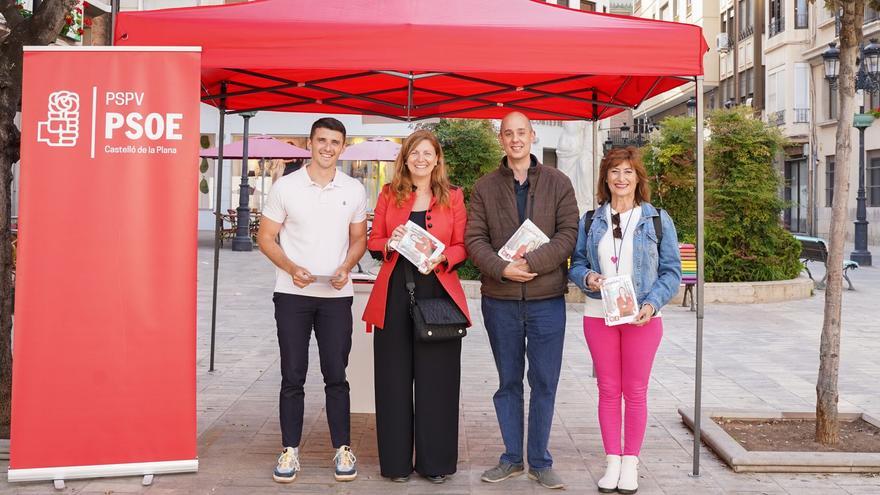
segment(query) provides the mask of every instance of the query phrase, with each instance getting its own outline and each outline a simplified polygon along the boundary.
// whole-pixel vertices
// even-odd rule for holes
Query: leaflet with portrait
[[[399,242],[393,242],[389,243],[389,247],[397,251],[414,265],[422,274],[427,274],[431,272],[430,261],[440,255],[445,248],[445,245],[423,228],[411,221],[407,221],[404,225],[406,232]]]
[[[634,287],[630,275],[620,275],[606,278],[601,287],[601,296],[603,304],[605,324],[608,326],[612,326],[630,323],[635,320],[638,313],[638,307]]]
[[[548,236],[530,220],[526,219],[512,236],[498,252],[499,256],[506,261],[511,262],[522,258],[524,254],[528,253],[549,242]]]

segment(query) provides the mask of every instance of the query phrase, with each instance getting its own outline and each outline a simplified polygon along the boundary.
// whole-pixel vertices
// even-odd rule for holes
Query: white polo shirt
[[[333,180],[323,188],[308,177],[307,166],[277,180],[272,186],[262,213],[265,217],[282,225],[279,236],[282,249],[288,258],[314,275],[332,275],[345,259],[349,248],[349,224],[363,222],[366,218],[367,197],[364,187],[360,182],[337,169]],[[316,297],[342,297],[353,296],[353,288],[350,280],[342,290],[336,290],[329,283],[315,282],[304,288],[294,286],[291,275],[276,266],[275,292]]]

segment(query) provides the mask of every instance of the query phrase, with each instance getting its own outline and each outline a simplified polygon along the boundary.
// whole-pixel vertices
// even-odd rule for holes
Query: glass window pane
[[[833,201],[834,177],[835,159],[834,155],[826,156],[826,206],[831,208]]]

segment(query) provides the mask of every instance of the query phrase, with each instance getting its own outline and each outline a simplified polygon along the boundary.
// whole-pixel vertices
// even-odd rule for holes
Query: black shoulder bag
[[[439,342],[460,339],[467,335],[467,318],[457,306],[449,297],[431,298],[415,298],[414,265],[404,260],[398,260],[407,264],[405,271],[406,286],[410,299],[410,311],[413,319],[415,336],[417,340],[428,342]]]

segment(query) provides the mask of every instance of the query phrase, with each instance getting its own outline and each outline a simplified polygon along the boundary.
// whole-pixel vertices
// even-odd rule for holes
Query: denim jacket
[[[649,203],[641,202],[642,216],[634,231],[633,246],[633,281],[639,306],[650,302],[656,313],[677,293],[681,280],[681,263],[676,230],[671,217],[664,211],[660,212],[662,231],[662,244],[658,243],[653,220],[659,212]],[[580,219],[577,240],[568,276],[589,298],[601,299],[600,292],[589,291],[585,283],[586,277],[593,272],[601,273],[598,252],[598,244],[609,228],[606,215],[610,205],[606,202],[595,211],[589,233],[584,233],[585,215]]]

